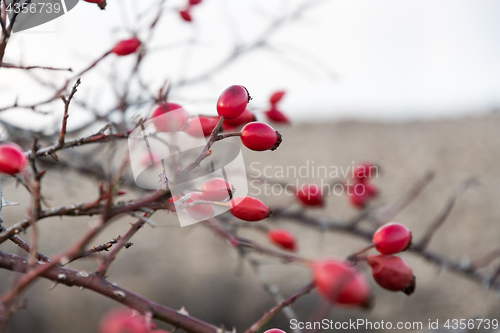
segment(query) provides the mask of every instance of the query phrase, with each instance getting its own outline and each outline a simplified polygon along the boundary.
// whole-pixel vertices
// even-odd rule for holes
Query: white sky
[[[202,84],[174,91],[174,97],[196,103],[199,112],[214,113],[215,100],[225,87],[232,84],[244,84],[254,97],[253,106],[262,107],[274,89],[286,89],[288,93],[281,107],[294,121],[322,121],[326,119],[355,118],[391,120],[454,116],[487,112],[500,105],[500,1],[490,0],[333,0],[325,1],[304,13],[300,19],[286,26],[269,39],[279,52],[262,50],[250,53]],[[193,37],[197,42],[195,46],[176,46],[153,54],[146,60],[142,75],[157,89],[166,78],[177,79],[194,75],[220,61],[231,51],[236,41],[249,42],[258,37],[272,19],[291,10],[304,0],[206,0],[193,10],[194,24],[182,23],[173,9],[182,5],[185,0],[167,1],[169,8],[153,41],[152,46],[168,46]],[[15,34],[8,46],[5,61],[34,65],[81,68],[108,49],[119,39],[130,36],[125,29],[139,29],[134,15],[156,5],[154,0],[108,0],[108,10],[100,11],[92,4],[83,2],[63,17],[26,33]],[[21,71],[3,68],[0,72],[0,107],[10,103],[18,96],[20,102],[34,102],[50,95],[51,91],[42,89]],[[108,73],[114,68],[119,68],[119,75],[128,70],[131,59],[119,58],[103,62],[93,74],[84,76],[78,96],[97,106],[111,106],[111,92],[105,85]],[[48,109],[54,116],[44,117],[25,111],[8,112],[0,116],[33,127],[42,126],[42,119],[59,119],[63,107],[56,105]],[[52,81],[62,82],[67,73],[49,73],[37,71],[39,75],[48,75]],[[332,71],[338,76],[332,79]]]

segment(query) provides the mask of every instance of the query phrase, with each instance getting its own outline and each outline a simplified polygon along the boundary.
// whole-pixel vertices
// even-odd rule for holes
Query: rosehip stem
[[[347,260],[352,261],[357,261],[361,259],[360,256],[362,254],[368,251],[376,246],[375,244],[372,244],[352,254],[347,257]]]
[[[222,140],[229,137],[241,136],[241,132],[231,132],[233,133],[228,133],[217,135],[216,140],[217,141]]]

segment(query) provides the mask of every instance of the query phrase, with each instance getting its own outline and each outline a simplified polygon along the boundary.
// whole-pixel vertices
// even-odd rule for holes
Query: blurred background
[[[67,123],[73,138],[91,135],[109,121],[128,126],[139,116],[148,116],[159,89],[170,79],[170,98],[192,106],[199,114],[216,115],[215,104],[220,92],[233,83],[246,86],[254,99],[248,106],[263,120],[269,97],[276,90],[287,91],[279,107],[291,120],[291,125],[273,124],[283,134],[283,145],[275,152],[257,153],[242,149],[248,170],[308,165],[345,168],[366,160],[380,164],[382,172],[375,182],[382,193],[375,203],[381,206],[393,203],[430,170],[437,175],[416,200],[397,216],[397,221],[408,225],[417,238],[441,211],[450,195],[461,182],[474,176],[482,183],[462,196],[429,247],[454,260],[468,262],[496,250],[500,241],[500,161],[495,154],[500,150],[499,124],[500,90],[500,3],[496,1],[370,1],[352,0],[322,1],[206,0],[192,9],[193,22],[183,22],[177,12],[185,6],[185,1],[166,1],[155,32],[150,37],[148,28],[158,11],[159,1],[109,0],[106,11],[84,1],[57,20],[12,36],[4,61],[16,64],[73,68],[73,73],[58,71],[0,69],[0,109],[13,103],[30,104],[46,99],[67,80],[111,48],[119,40],[135,34],[146,43],[147,53],[136,76],[130,77],[136,58],[110,56],[84,75]],[[152,218],[159,226],[154,229],[147,226],[132,239],[134,246],[122,252],[109,271],[109,280],[156,302],[178,309],[185,307],[190,314],[209,322],[244,331],[275,303],[246,262],[242,264],[233,250],[201,225],[180,228],[175,214],[159,213]],[[402,255],[412,266],[417,277],[417,291],[412,297],[383,291],[371,281],[377,303],[372,311],[333,308],[328,315],[331,319],[365,318],[374,321],[419,321],[455,319],[500,318],[500,300],[495,292],[408,253]],[[89,291],[52,285],[41,280],[26,293],[27,307],[12,316],[8,332],[96,332],[99,319],[117,304]],[[115,145],[100,145],[67,151],[58,156],[62,162],[44,177],[44,194],[53,207],[96,199],[99,174],[87,170],[106,170],[103,160],[113,152],[125,152],[126,142]],[[56,140],[63,112],[61,100],[31,109],[16,108],[1,112],[2,140],[14,140],[29,150],[32,134],[21,129],[39,132],[49,145]],[[301,226],[280,218],[264,223],[289,229],[299,240],[299,254],[309,258],[343,257],[368,244],[354,237]],[[40,223],[40,251],[50,256],[68,248],[88,227],[89,217],[48,218]],[[281,265],[271,260],[262,269],[268,282],[277,285],[285,296],[310,282],[310,271],[298,265]],[[7,227],[24,218],[31,199],[25,189],[2,176],[4,197],[22,205],[4,208],[2,215]],[[314,216],[347,219],[358,214],[344,196],[330,196],[324,209],[307,212]],[[310,320],[313,313],[323,305],[315,292],[298,300],[294,307],[300,321]],[[94,241],[96,246],[125,233],[133,219],[125,217],[116,222]],[[259,199],[277,208],[290,205],[290,196],[259,194]],[[97,263],[90,259],[71,263],[70,268],[93,271]],[[318,177],[295,179],[287,175],[277,181],[307,183],[331,180]],[[280,313],[268,325],[290,331],[287,319]],[[0,270],[0,291],[8,289],[14,275]],[[268,244],[265,235],[246,229],[241,235]],[[130,185],[124,199],[132,199],[145,192]],[[12,244],[3,243],[0,250],[24,254]],[[129,106],[120,108],[117,101],[126,94]],[[485,271],[494,272],[495,264]]]

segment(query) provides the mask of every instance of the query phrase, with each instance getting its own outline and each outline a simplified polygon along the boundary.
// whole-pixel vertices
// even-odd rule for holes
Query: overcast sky
[[[500,2],[493,0],[332,0],[323,2],[306,11],[299,19],[284,26],[269,38],[273,49],[258,50],[244,56],[200,85],[174,91],[174,97],[196,103],[199,112],[213,113],[215,100],[225,87],[232,84],[244,84],[254,97],[253,106],[262,107],[274,89],[285,89],[288,93],[281,108],[295,121],[322,121],[326,119],[364,119],[395,120],[455,116],[488,112],[500,104]],[[292,12],[304,0],[206,0],[193,10],[194,24],[188,24],[180,21],[175,11],[184,1],[167,1],[169,8],[151,45],[162,49],[148,57],[143,70],[143,76],[157,88],[167,77],[176,80],[195,75],[221,61],[232,49],[236,42],[247,43],[259,37],[270,22],[284,13]],[[100,12],[95,5],[83,2],[61,18],[32,30],[13,35],[4,60],[25,65],[47,65],[77,69],[82,68],[109,48],[116,41],[129,35],[126,29],[140,29],[135,14],[157,4],[151,0],[108,0],[108,9]],[[50,95],[50,90],[41,89],[34,80],[13,69],[1,69],[0,74],[0,107],[13,102],[17,94],[20,101],[33,102]],[[98,66],[96,73],[84,76],[79,96],[98,106],[111,105],[110,91],[103,87],[108,73],[114,68],[129,68],[130,59],[112,59]],[[28,112],[1,114],[17,123],[26,124],[26,113],[33,119],[41,118]],[[39,71],[35,74],[61,83],[68,73],[44,73]],[[52,120],[57,119],[62,111],[51,107]],[[177,44],[190,38],[197,42],[193,45]]]

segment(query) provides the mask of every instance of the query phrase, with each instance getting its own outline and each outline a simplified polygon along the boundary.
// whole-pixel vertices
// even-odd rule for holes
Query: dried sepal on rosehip
[[[416,285],[416,280],[410,265],[400,257],[389,255],[379,255],[375,256],[367,256],[367,262],[371,267],[373,279],[383,288],[392,291],[403,291],[405,294],[410,295],[414,292]]]
[[[226,200],[231,197],[233,190],[234,192],[234,187],[230,183],[225,180],[221,178],[215,178],[205,181],[201,186],[201,193],[206,200],[211,201],[222,201]]]
[[[235,217],[245,221],[253,222],[262,220],[270,216],[271,212],[270,208],[266,206],[263,202],[255,198],[251,197],[238,197],[229,201],[228,206],[232,215]]]
[[[363,274],[347,264],[347,263],[335,260],[325,260],[323,261],[316,261],[311,264],[314,282],[321,296],[327,299],[332,305],[336,304],[353,306],[370,307],[371,295],[369,286]]]
[[[155,105],[152,111],[151,117],[153,122],[154,127],[161,132],[176,132],[182,129],[188,122],[189,116],[186,110],[180,105],[175,103],[166,102],[162,102]]]
[[[376,230],[373,236],[372,241],[376,248],[380,253],[388,255],[397,253],[411,248],[412,238],[412,234],[410,230],[404,225],[399,223],[387,223]]]
[[[294,251],[296,250],[296,242],[295,238],[291,233],[286,230],[282,229],[272,229],[274,230],[270,230],[267,234],[270,241],[280,247],[287,250]]]
[[[242,129],[240,133],[240,137],[241,141],[247,148],[255,151],[276,150],[282,142],[282,138],[280,133],[276,131],[270,126],[267,124],[259,122],[252,122],[245,125]]]
[[[134,37],[129,39],[119,41],[113,48],[111,52],[119,56],[123,56],[131,54],[137,51],[141,44],[140,40]]]
[[[251,98],[246,88],[240,85],[232,85],[223,91],[219,97],[217,103],[217,111],[219,116],[223,117],[227,119],[233,119],[237,118],[241,116],[245,110],[247,105]]]
[[[313,207],[324,207],[324,200],[322,188],[314,184],[305,184],[298,189],[295,194],[297,198],[304,206]]]
[[[27,158],[24,154],[23,148],[14,143],[8,142],[0,144],[0,172],[6,174],[13,175],[18,173],[25,169],[27,162]]]

